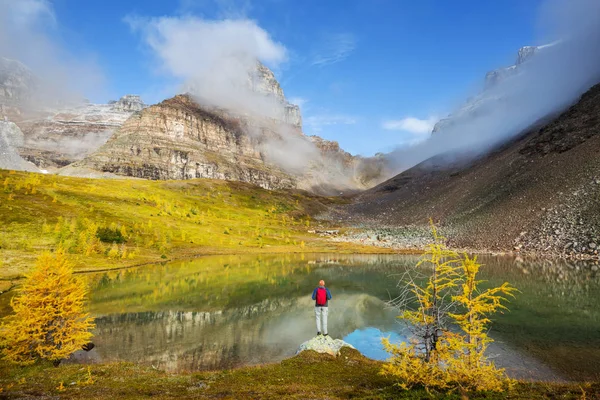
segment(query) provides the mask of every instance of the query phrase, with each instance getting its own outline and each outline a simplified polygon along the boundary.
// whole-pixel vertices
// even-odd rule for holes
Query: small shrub
[[[105,228],[99,228],[96,233],[96,237],[103,243],[112,243],[121,244],[126,241],[122,231],[117,229]]]

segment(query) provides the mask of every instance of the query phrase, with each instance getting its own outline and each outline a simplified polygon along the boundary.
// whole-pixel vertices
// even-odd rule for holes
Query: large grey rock
[[[313,338],[301,344],[296,353],[297,354],[303,351],[307,350],[311,350],[315,351],[319,353],[324,353],[336,356],[338,355],[342,347],[347,347],[355,349],[352,345],[340,339],[334,339],[329,336],[324,336],[320,335]]]
[[[5,121],[0,121],[0,169],[19,170],[34,172],[39,172],[39,170],[32,164],[21,158],[16,149],[19,146],[23,145],[23,134],[20,130],[14,123]]]

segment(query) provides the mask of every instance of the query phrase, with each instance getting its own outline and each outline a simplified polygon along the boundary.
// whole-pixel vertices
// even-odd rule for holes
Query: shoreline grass
[[[28,367],[14,367],[0,361],[0,398],[29,398],[33,397],[75,399],[128,399],[152,397],[158,399],[174,398],[221,399],[308,399],[426,399],[430,398],[443,399],[592,399],[600,397],[600,383],[585,382],[577,383],[517,382],[511,390],[505,392],[451,393],[438,393],[417,389],[406,391],[399,389],[390,378],[378,375],[383,362],[368,359],[355,350],[344,348],[338,357],[307,351],[278,363],[244,367],[229,370],[170,373],[147,366],[128,363],[98,364],[91,365],[65,364],[55,368],[48,364],[40,364]]]

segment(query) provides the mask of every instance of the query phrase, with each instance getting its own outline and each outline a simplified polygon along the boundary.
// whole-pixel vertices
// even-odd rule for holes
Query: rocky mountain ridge
[[[35,77],[23,64],[8,64],[7,70],[14,67],[4,80],[10,84],[5,90],[11,97],[11,101],[0,99],[0,104],[17,108],[15,112],[3,114],[5,118],[13,120],[21,129],[24,136],[18,147],[21,156],[43,169],[71,176],[102,177],[117,175],[148,179],[177,179],[208,178],[234,180],[252,183],[268,189],[285,188],[300,188],[320,193],[337,194],[369,187],[379,182],[387,171],[385,157],[362,158],[353,156],[341,149],[338,143],[315,137],[307,137],[302,132],[302,119],[299,107],[289,102],[272,71],[259,62],[248,75],[248,87],[260,104],[274,108],[260,115],[244,112],[236,112],[208,105],[192,95],[179,95],[148,108],[137,95],[125,95],[121,99],[104,104],[81,102],[60,107],[43,107],[32,110],[20,101],[35,90]]]
[[[71,165],[70,170],[79,168],[147,179],[183,179],[206,178],[234,180],[251,183],[268,189],[299,188],[321,193],[331,193],[363,187],[367,184],[356,179],[355,170],[361,171],[362,159],[356,158],[341,150],[338,144],[320,139],[309,139],[294,127],[269,119],[253,119],[200,105],[189,95],[179,95],[145,109],[127,120],[115,133],[108,142],[83,160]],[[284,146],[291,138],[298,141],[298,147],[315,143],[314,152],[307,153],[306,169],[291,171],[279,165],[269,157],[269,149],[280,145]]]

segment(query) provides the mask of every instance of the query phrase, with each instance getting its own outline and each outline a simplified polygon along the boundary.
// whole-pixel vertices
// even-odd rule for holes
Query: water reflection
[[[97,350],[79,355],[79,357],[90,357],[95,361],[126,360],[141,363],[150,363],[159,368],[173,371],[180,370],[219,369],[251,364],[274,362],[293,355],[299,344],[315,335],[313,303],[307,295],[300,298],[265,300],[260,303],[244,307],[207,312],[196,311],[178,312],[173,311],[114,314],[98,318],[95,342]],[[329,314],[330,333],[339,338],[360,327],[375,325],[395,330],[394,311],[385,308],[381,300],[366,294],[336,295],[335,310]]]
[[[401,335],[394,311],[385,308],[384,301],[396,296],[396,281],[405,269],[415,264],[417,257],[407,256],[363,255],[307,255],[251,256],[218,256],[189,261],[90,275],[92,312],[97,316],[96,349],[80,357],[102,361],[125,360],[154,365],[169,370],[186,370],[228,368],[242,365],[277,361],[293,354],[298,345],[314,335],[311,293],[319,279],[325,279],[334,297],[331,304],[329,327],[333,336],[352,340],[365,354],[383,359],[379,345],[380,334]],[[494,351],[500,353],[499,363],[529,371],[531,376],[548,376],[554,370],[557,374],[574,379],[595,379],[600,377],[600,280],[594,265],[494,257],[482,257],[484,277],[493,286],[508,280],[522,292],[510,304],[511,311],[496,318],[491,334],[497,341]]]

